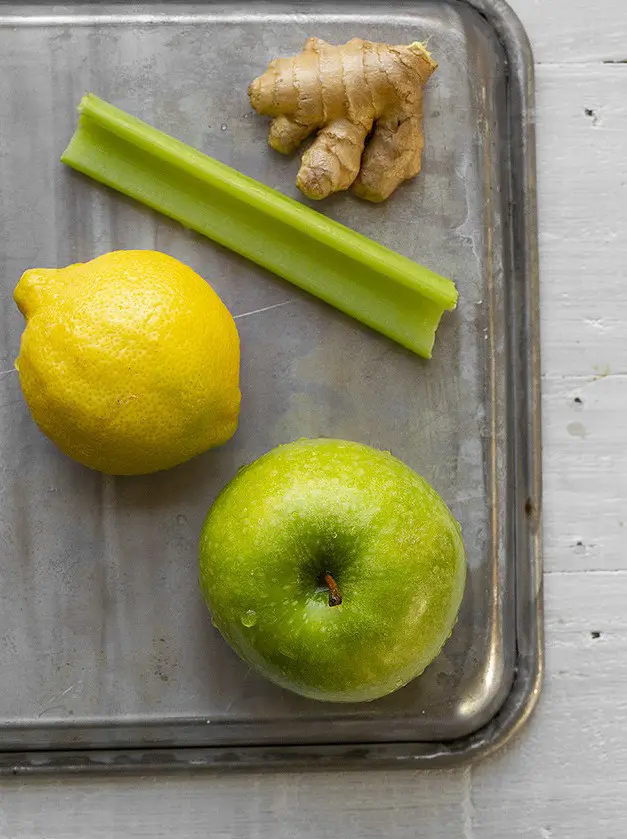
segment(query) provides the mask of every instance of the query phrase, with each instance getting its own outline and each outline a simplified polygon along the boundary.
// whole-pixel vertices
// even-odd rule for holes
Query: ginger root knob
[[[399,184],[419,174],[424,143],[422,131],[423,87],[438,65],[423,45],[395,46],[354,39],[340,46],[331,45],[318,38],[309,38],[300,54],[290,58],[274,59],[264,73],[252,82],[248,91],[252,107],[260,114],[272,117],[268,143],[277,151],[290,155],[313,131],[319,134],[303,156],[296,184],[308,198],[322,199],[335,192],[352,188],[359,197],[375,202],[387,199]]]

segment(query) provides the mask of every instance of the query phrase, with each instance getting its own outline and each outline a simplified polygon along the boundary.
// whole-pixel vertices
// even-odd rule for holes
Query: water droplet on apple
[[[251,609],[241,616],[241,622],[245,628],[249,628],[253,627],[257,621],[257,615],[255,611]]]

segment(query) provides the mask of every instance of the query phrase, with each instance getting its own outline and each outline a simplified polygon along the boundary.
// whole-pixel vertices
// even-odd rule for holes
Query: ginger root
[[[389,197],[399,184],[419,173],[424,142],[422,131],[423,88],[437,65],[423,44],[396,46],[354,39],[340,46],[331,45],[318,38],[309,38],[300,54],[290,58],[274,59],[264,73],[252,82],[248,91],[252,107],[260,114],[273,117],[268,141],[271,148],[289,155],[315,130],[318,136],[303,156],[296,184],[308,198],[321,199],[352,186],[356,195],[377,203]]]

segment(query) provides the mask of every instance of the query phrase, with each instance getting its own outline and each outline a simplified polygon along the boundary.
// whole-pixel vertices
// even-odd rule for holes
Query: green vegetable
[[[203,154],[89,93],[80,102],[78,127],[61,159],[64,163],[178,221],[259,264],[424,357],[431,357],[435,333],[443,311],[455,308],[458,294],[452,282],[309,208]]]

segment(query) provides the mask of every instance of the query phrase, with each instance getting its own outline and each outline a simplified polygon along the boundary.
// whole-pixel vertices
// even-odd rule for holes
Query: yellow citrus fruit
[[[239,339],[234,320],[218,296],[198,274],[167,254],[145,250],[110,252],[89,262],[58,269],[35,269],[24,272],[15,290],[14,298],[26,321],[16,365],[25,399],[38,426],[67,454],[91,468],[112,474],[141,474],[169,468],[228,440],[236,430],[240,401],[239,378]]]

